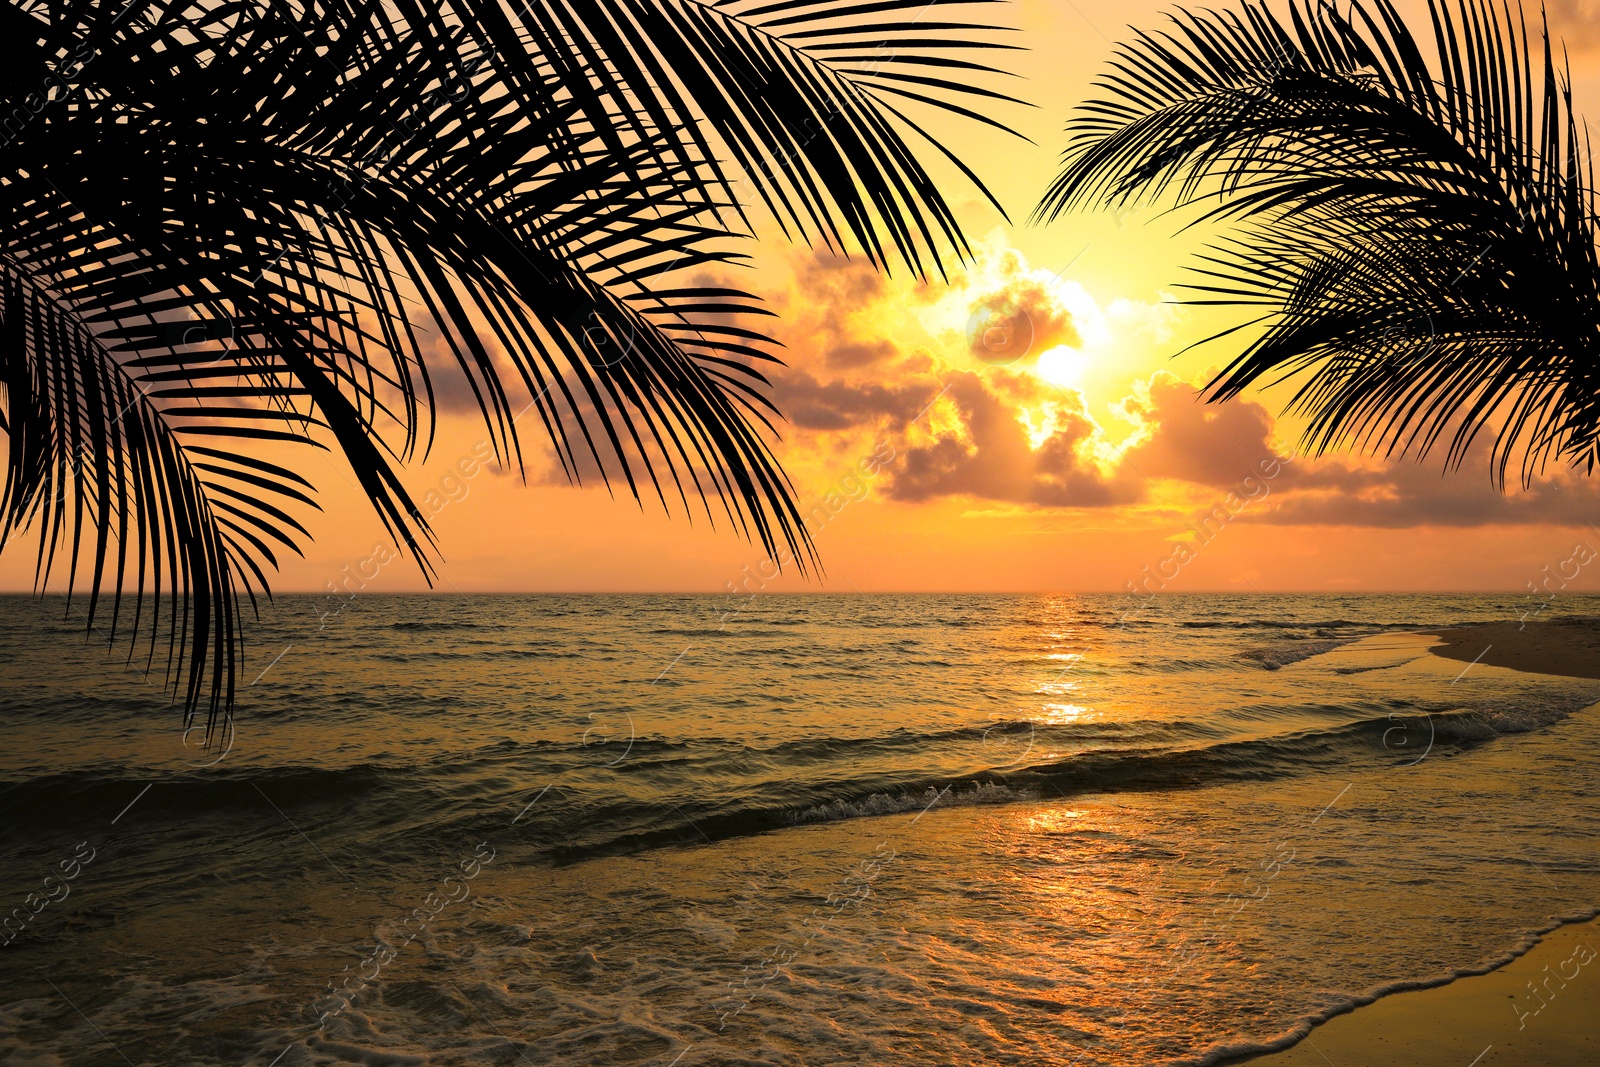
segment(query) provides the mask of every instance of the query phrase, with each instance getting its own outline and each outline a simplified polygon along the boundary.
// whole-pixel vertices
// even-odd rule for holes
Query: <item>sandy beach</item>
[[[1600,924],[1590,921],[1563,926],[1543,936],[1531,950],[1498,969],[1436,987],[1394,994],[1321,1025],[1291,1049],[1249,1061],[1267,1067],[1381,1067],[1403,1063],[1417,1067],[1574,1067],[1600,1062],[1600,980],[1595,962],[1600,948]],[[1600,619],[1584,617],[1537,623],[1485,623],[1427,632],[1443,639],[1431,652],[1445,658],[1536,673],[1600,679]]]
[[[1533,949],[1491,973],[1459,979],[1446,985],[1392,995],[1327,1022],[1289,1050],[1249,1061],[1261,1067],[1486,1067],[1576,1067],[1600,1062],[1600,1013],[1594,1009],[1600,997],[1600,925],[1592,921],[1565,926],[1543,936]]]
[[[1584,678],[1600,678],[1600,619],[1589,617],[1572,617],[1543,622],[1486,623],[1425,632],[1441,637],[1445,643],[1432,649],[1436,655],[1469,663],[1474,662],[1528,672]]]

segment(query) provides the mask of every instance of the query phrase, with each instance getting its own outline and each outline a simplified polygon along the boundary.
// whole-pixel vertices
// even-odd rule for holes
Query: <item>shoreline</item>
[[[1402,1064],[1415,1067],[1583,1067],[1600,1061],[1600,1015],[1593,1010],[1600,995],[1600,911],[1569,919],[1529,939],[1509,956],[1436,983],[1406,982],[1384,988],[1363,1001],[1270,1044],[1274,1047],[1208,1058],[1214,1064],[1250,1064],[1262,1067],[1380,1067]]]
[[[1440,638],[1442,642],[1429,650],[1434,655],[1468,664],[1478,663],[1531,673],[1600,680],[1600,617],[1574,617],[1525,624],[1516,622],[1482,623],[1416,632]]]
[[[1528,938],[1504,957],[1440,980],[1399,982],[1362,996],[1359,1001],[1257,1047],[1215,1050],[1201,1062],[1216,1067],[1248,1063],[1258,1067],[1507,1067],[1583,1067],[1600,1062],[1600,976],[1600,906],[1583,915],[1565,918]],[[1440,639],[1428,652],[1464,664],[1462,674],[1476,664],[1560,677],[1600,679],[1600,617],[1576,617],[1533,623],[1482,623],[1414,632]]]

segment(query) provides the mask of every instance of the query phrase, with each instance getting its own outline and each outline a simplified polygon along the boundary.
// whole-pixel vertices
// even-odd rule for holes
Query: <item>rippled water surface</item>
[[[1527,675],[1431,657],[1426,628],[1516,617],[1514,597],[1168,597],[768,596],[283,598],[252,632],[237,726],[226,752],[186,743],[160,687],[87,646],[59,603],[0,598],[0,798],[6,908],[0,1061],[18,1064],[169,1064],[988,1063],[1098,1065],[1213,1061],[1290,1038],[1320,1017],[1387,990],[1493,964],[1559,918],[1589,914],[1600,901],[1596,851],[1600,683]],[[1597,601],[1572,597],[1559,611],[1597,615]]]

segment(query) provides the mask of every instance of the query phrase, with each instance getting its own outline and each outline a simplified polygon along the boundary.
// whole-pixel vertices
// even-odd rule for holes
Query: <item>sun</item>
[[[1063,387],[1078,387],[1091,361],[1089,355],[1082,350],[1062,345],[1057,345],[1041,353],[1033,369],[1038,376],[1051,383]]]

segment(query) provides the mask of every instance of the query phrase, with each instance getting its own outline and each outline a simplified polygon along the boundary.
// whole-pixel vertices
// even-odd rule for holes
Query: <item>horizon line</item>
[[[550,596],[698,596],[717,597],[796,596],[1039,596],[1047,597],[1102,596],[1132,597],[1136,599],[1199,596],[1484,596],[1495,595],[1530,596],[1525,590],[1495,589],[1277,590],[1204,589],[1148,592],[1141,595],[1120,590],[858,590],[812,589],[738,592],[696,589],[676,590],[535,589],[531,590],[416,590],[364,591],[344,596],[347,600],[363,597]],[[89,592],[0,590],[0,597],[40,600],[52,598],[88,598]],[[286,589],[260,595],[265,602],[284,596],[339,596],[326,590]],[[1561,597],[1600,597],[1600,589],[1593,590],[1561,591]],[[113,596],[112,591],[102,590],[101,597]],[[172,597],[171,591],[159,594],[164,599]]]

